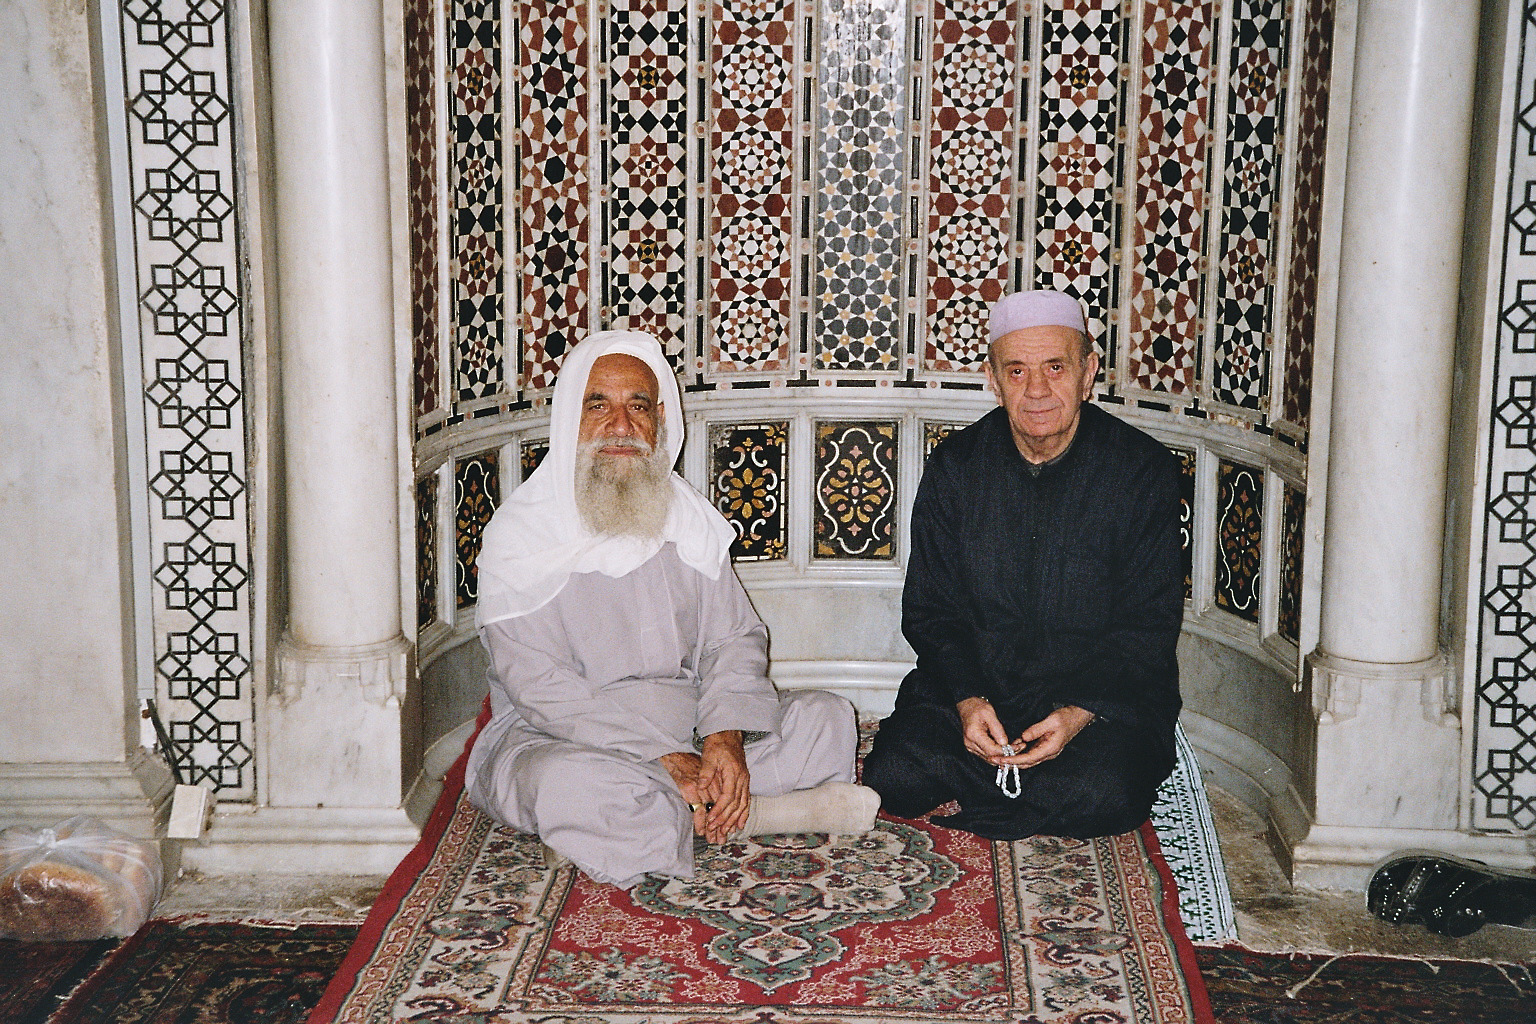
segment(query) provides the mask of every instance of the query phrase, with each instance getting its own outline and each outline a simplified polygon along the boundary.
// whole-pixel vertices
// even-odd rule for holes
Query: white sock
[[[872,828],[880,803],[879,795],[869,787],[839,782],[830,782],[811,789],[793,791],[779,796],[751,795],[747,822],[735,837],[780,833],[818,832],[833,835],[863,834]]]

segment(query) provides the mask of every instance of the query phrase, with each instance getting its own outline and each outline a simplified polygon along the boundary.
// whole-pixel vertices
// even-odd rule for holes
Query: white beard
[[[653,540],[662,536],[670,512],[672,489],[666,448],[660,436],[656,445],[648,446],[638,439],[597,437],[581,446],[577,451],[575,494],[577,508],[585,527],[600,535],[619,535]],[[597,449],[618,446],[635,448],[645,454],[641,457],[600,455]]]

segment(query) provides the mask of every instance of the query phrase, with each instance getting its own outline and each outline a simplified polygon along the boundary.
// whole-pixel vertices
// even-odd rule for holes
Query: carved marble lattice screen
[[[1526,0],[1519,8],[1514,35],[1518,44],[1512,123],[1507,126],[1508,191],[1501,199],[1504,224],[1501,264],[1498,268],[1496,342],[1491,370],[1491,416],[1487,426],[1487,486],[1477,618],[1477,665],[1472,724],[1472,826],[1491,831],[1529,831],[1536,828],[1536,618],[1531,605],[1536,593],[1536,379],[1536,120],[1536,52],[1529,46],[1536,37],[1536,4]]]
[[[137,309],[137,338],[130,338],[124,373],[142,403],[128,414],[143,416],[143,464],[130,468],[130,479],[143,479],[145,492],[134,496],[144,509],[147,532],[154,693],[171,742],[166,753],[183,782],[213,786],[224,800],[250,799],[254,792],[251,675],[253,623],[241,232],[237,211],[236,105],[229,3],[167,4],[127,2],[109,6],[103,17],[108,51],[122,60],[123,137],[112,141],[126,156],[125,175],[132,227],[131,273],[124,277]]]
[[[1212,609],[1297,643],[1301,572],[1300,529],[1264,530],[1264,515],[1295,516],[1304,476],[1334,0],[622,0],[569,4],[543,0],[407,0],[406,23],[413,188],[433,213],[413,219],[418,462],[424,472],[485,454],[541,424],[562,355],[588,331],[612,326],[656,332],[677,369],[693,412],[708,411],[699,481],[738,528],[740,559],[901,563],[899,528],[886,546],[832,530],[827,504],[852,495],[819,491],[827,429],[893,427],[889,443],[916,456],[876,458],[877,486],[858,485],[859,517],[898,514],[867,503],[883,488],[908,501],[934,426],[957,420],[932,411],[936,399],[977,415],[987,303],[1015,287],[1059,287],[1083,298],[1106,363],[1099,399],[1169,427],[1170,444],[1188,453],[1189,537],[1212,536],[1192,574]],[[1245,472],[1218,537],[1219,464]],[[442,303],[424,264],[430,234],[445,241]],[[1277,607],[1259,614],[1266,574],[1279,574]],[[1271,533],[1285,541],[1262,559],[1251,547]],[[903,431],[894,420],[928,402]],[[808,410],[804,436],[788,416]]]

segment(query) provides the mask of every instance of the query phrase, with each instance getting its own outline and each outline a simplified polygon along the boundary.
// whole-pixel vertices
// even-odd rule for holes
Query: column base
[[[7,825],[23,825],[40,828],[50,827],[74,815],[89,815],[122,832],[139,839],[157,839],[161,835],[175,787],[174,777],[163,759],[137,747],[122,761],[46,763],[0,763],[0,819]]]
[[[387,875],[416,844],[420,833],[402,808],[290,808],[262,807],[250,810],[235,809],[217,814],[203,839],[182,843],[181,865],[214,875],[245,874],[320,874]]]
[[[342,808],[399,809],[404,795],[404,771],[418,737],[408,734],[415,726],[406,712],[411,646],[402,636],[384,643],[351,648],[308,646],[285,636],[276,653],[278,689],[267,702],[263,736],[265,774],[261,803],[273,808]]]
[[[1415,663],[1385,664],[1358,662],[1317,651],[1308,658],[1316,723],[1315,818],[1318,825],[1393,830],[1428,830],[1432,833],[1456,832],[1462,778],[1460,721],[1450,708],[1449,666],[1443,655]]]
[[[1532,857],[1526,840],[1518,836],[1474,834],[1449,830],[1390,828],[1319,824],[1314,826],[1306,838],[1293,849],[1295,883],[1313,888],[1364,891],[1375,866],[1390,856],[1404,850],[1424,849],[1482,861],[1492,866],[1531,871]]]

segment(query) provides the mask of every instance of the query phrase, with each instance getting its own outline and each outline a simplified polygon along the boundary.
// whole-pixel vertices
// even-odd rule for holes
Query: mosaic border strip
[[[241,288],[231,32],[227,3],[206,2],[168,14],[157,5],[122,4],[118,25],[123,53],[134,236],[145,425],[151,559],[157,705],[167,717],[172,749],[166,752],[184,783],[210,785],[227,802],[254,797],[251,667],[253,628],[242,329],[245,302]]]
[[[438,193],[437,44],[434,0],[403,0],[403,32],[405,40],[406,133],[409,204],[407,212],[410,253],[411,331],[413,357],[413,412],[418,419],[439,409],[441,404],[438,269]]]

